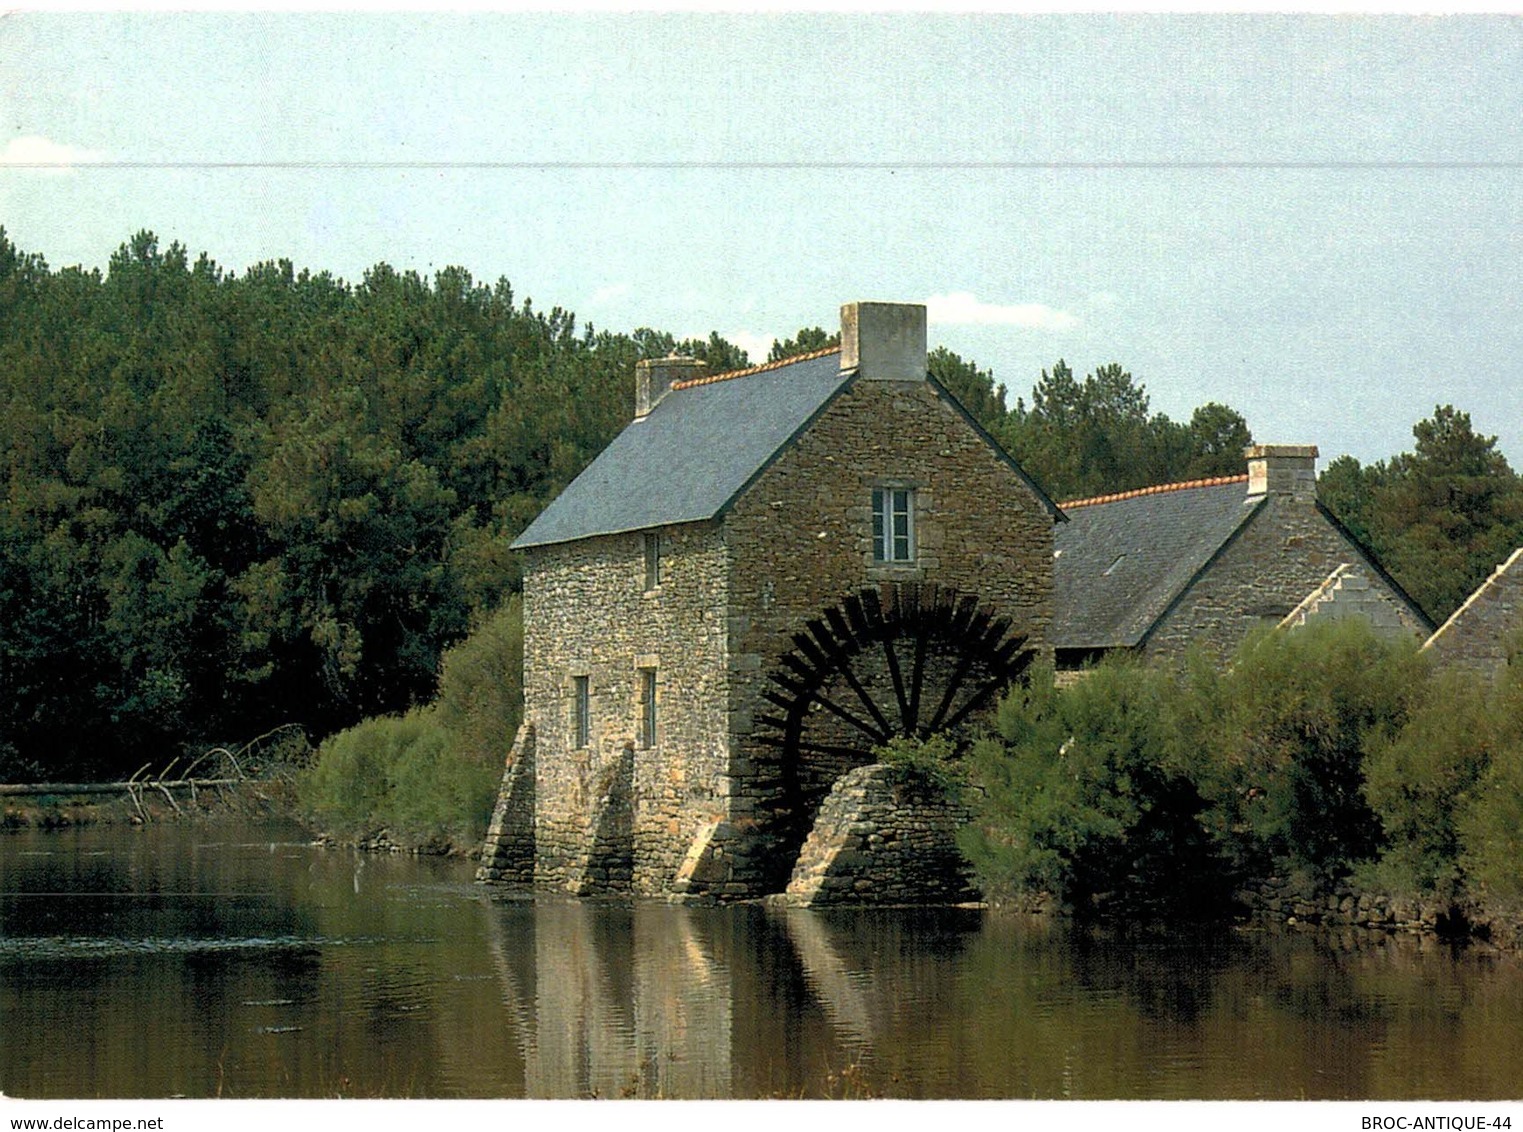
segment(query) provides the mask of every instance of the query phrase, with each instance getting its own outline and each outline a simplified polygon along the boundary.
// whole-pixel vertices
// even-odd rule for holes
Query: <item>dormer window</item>
[[[888,486],[873,489],[873,561],[880,564],[908,564],[915,562],[914,521],[914,489]]]

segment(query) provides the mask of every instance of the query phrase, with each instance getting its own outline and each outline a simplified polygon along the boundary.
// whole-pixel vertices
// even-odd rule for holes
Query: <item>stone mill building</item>
[[[842,308],[841,347],[732,373],[708,375],[691,359],[671,358],[637,365],[635,419],[514,542],[524,553],[525,711],[484,855],[482,875],[590,892],[612,889],[737,897],[783,891],[825,795],[845,771],[872,762],[871,750],[892,736],[953,725],[987,703],[1045,644],[1051,612],[1054,503],[927,371],[925,307],[856,302]]]
[[[1247,474],[1056,505],[927,371],[925,307],[864,301],[842,307],[840,347],[721,375],[680,356],[637,364],[634,420],[513,543],[524,555],[524,719],[508,761],[478,876],[587,893],[610,891],[730,898],[786,893],[802,901],[956,899],[968,893],[950,837],[957,815],[886,780],[872,752],[891,738],[950,729],[988,705],[1038,657],[1072,670],[1118,649],[1167,660],[1192,643],[1225,657],[1256,627],[1338,616],[1364,616],[1384,630],[1425,636],[1433,625],[1315,498],[1315,447],[1278,445],[1249,449]]]

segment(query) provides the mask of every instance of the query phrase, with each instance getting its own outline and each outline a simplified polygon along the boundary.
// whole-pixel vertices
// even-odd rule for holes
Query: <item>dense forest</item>
[[[680,350],[723,370],[748,365],[746,353],[719,336],[681,342],[665,331],[599,331],[560,307],[540,310],[503,280],[486,286],[456,267],[426,278],[377,264],[357,284],[272,261],[236,274],[141,232],[114,253],[106,271],[57,268],[15,246],[0,228],[0,437],[5,493],[0,515],[0,781],[117,774],[191,743],[239,740],[285,722],[300,722],[314,739],[373,715],[402,711],[435,695],[443,652],[496,613],[519,587],[511,539],[629,420],[635,360]],[[990,371],[939,348],[930,368],[1058,500],[1238,470],[1249,431],[1241,415],[1220,404],[1200,407],[1187,424],[1151,412],[1145,388],[1115,364],[1079,379],[1060,361],[1011,409]],[[1447,409],[1418,427],[1416,453],[1367,468],[1342,460],[1328,468],[1334,504],[1436,616],[1445,614],[1523,535],[1523,490],[1490,440],[1472,435],[1467,416]],[[773,349],[774,359],[829,343],[825,330],[805,328]]]

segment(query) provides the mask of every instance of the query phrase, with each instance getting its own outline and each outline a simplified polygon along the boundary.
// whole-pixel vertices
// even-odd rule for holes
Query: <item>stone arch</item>
[[[783,816],[778,834],[787,866],[807,836],[822,801],[842,774],[876,760],[872,750],[896,737],[922,737],[954,731],[1025,673],[1037,654],[1023,635],[1012,632],[1012,624],[971,595],[930,583],[886,583],[858,591],[806,622],[803,630],[792,635],[793,646],[768,675],[770,686],[761,694],[772,707],[758,718],[757,742],[776,751]]]

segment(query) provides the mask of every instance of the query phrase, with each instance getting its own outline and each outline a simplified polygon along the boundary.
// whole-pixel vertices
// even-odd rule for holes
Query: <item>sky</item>
[[[1061,357],[1079,374],[1119,361],[1176,420],[1211,400],[1240,410],[1260,443],[1317,443],[1324,463],[1344,453],[1369,463],[1412,448],[1412,425],[1452,402],[1523,469],[1523,20],[1516,16],[807,13],[289,12],[14,11],[0,17],[0,223],[14,243],[54,266],[106,267],[115,248],[145,228],[235,272],[274,258],[357,282],[378,262],[428,275],[450,264],[605,330],[652,326],[687,338],[717,331],[763,360],[772,340],[807,326],[836,327],[841,303],[862,299],[927,303],[931,339],[992,371],[1014,401]]]

